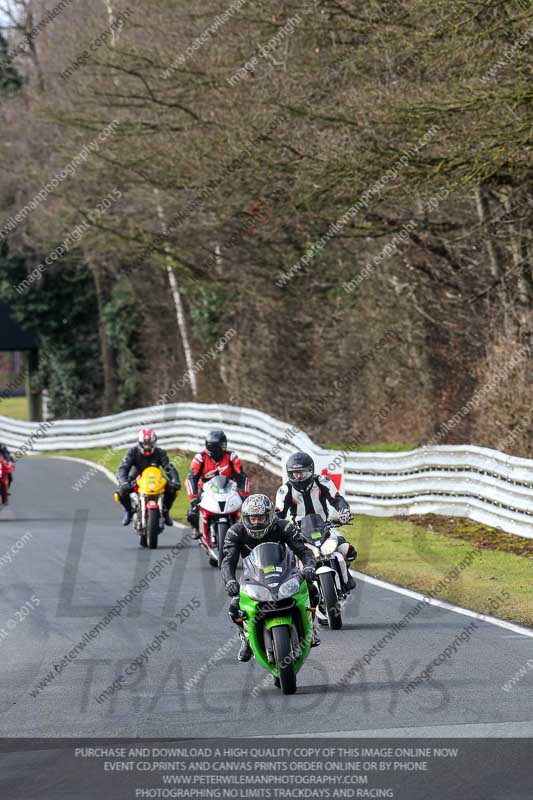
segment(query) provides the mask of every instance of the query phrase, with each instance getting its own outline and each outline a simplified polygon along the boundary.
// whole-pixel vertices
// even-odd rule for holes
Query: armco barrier
[[[430,513],[465,517],[533,539],[533,460],[510,456],[490,449],[474,446],[434,446],[401,453],[365,453],[329,451],[319,447],[305,434],[294,427],[254,409],[223,405],[178,403],[144,408],[90,420],[57,420],[46,432],[46,437],[32,439],[32,452],[107,447],[125,448],[135,441],[140,426],[155,425],[161,445],[193,452],[201,447],[206,433],[214,427],[223,427],[233,448],[246,460],[260,464],[280,477],[282,458],[299,449],[318,455],[331,455],[332,472],[338,462],[344,466],[344,491],[354,512],[375,515],[401,515]],[[23,446],[37,430],[38,425],[0,416],[0,439],[15,451]]]

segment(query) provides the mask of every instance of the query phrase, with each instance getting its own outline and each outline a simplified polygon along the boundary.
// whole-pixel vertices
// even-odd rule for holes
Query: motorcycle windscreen
[[[319,514],[308,514],[301,519],[300,524],[302,534],[307,541],[312,544],[320,544],[328,537],[328,530],[324,520]]]
[[[257,545],[252,551],[243,561],[243,577],[263,579],[271,573],[283,574],[294,566],[294,558],[291,551],[283,547],[280,543],[267,542],[262,544]]]
[[[227,491],[230,483],[230,479],[226,476],[220,475],[216,475],[208,482],[212,485],[215,485],[221,491]]]
[[[217,498],[222,498],[225,502],[232,492],[237,492],[237,484],[232,480],[226,476],[220,475],[216,475],[204,484],[204,491],[209,491]]]

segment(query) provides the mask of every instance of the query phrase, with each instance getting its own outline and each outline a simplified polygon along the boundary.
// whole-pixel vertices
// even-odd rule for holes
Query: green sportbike
[[[296,676],[309,653],[312,636],[312,621],[307,584],[297,567],[292,551],[278,543],[264,543],[255,547],[243,561],[243,574],[240,585],[240,609],[243,621],[243,628],[257,662],[273,674],[275,683],[285,695],[296,693]]]

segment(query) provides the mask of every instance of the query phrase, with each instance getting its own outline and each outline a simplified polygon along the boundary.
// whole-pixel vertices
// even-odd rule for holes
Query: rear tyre
[[[154,509],[150,508],[147,512],[147,544],[150,549],[156,549],[158,545],[159,523],[159,509]]]
[[[223,557],[223,550],[225,538],[227,531],[229,527],[226,522],[222,522],[217,525],[217,538],[218,560],[218,566],[220,567],[222,563]]]
[[[218,563],[218,559],[209,556],[209,562],[210,566],[214,567],[218,567],[219,565]]]
[[[285,625],[272,627],[271,631],[273,640],[274,655],[279,675],[280,688],[283,694],[287,695],[296,693],[296,676],[294,664],[294,657],[292,653],[289,628]]]
[[[334,630],[338,630],[342,628],[342,618],[335,583],[334,573],[328,572],[319,575],[320,584],[324,603],[324,612],[327,617],[330,629]]]
[[[148,544],[147,542],[147,538],[146,534],[142,534],[140,537],[140,543],[141,547],[146,548]]]

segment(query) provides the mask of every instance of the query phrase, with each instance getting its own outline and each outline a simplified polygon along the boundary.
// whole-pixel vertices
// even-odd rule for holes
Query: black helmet
[[[286,468],[289,481],[294,488],[299,491],[303,491],[309,488],[312,484],[315,473],[315,468],[313,459],[307,453],[301,452],[297,452],[290,456],[287,461]]]
[[[222,430],[213,430],[206,436],[205,445],[208,455],[216,461],[220,461],[227,449],[227,438],[225,434]]]
[[[260,494],[254,494],[246,498],[243,503],[241,511],[241,520],[248,534],[255,539],[262,539],[271,529],[276,518],[273,503],[266,495]]]

